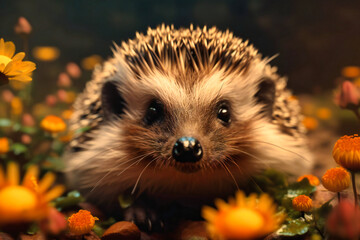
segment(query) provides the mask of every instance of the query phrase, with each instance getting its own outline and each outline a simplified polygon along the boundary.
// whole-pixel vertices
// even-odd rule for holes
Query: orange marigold
[[[337,168],[332,168],[326,171],[321,180],[324,187],[330,191],[335,192],[339,192],[346,189],[350,186],[350,175],[348,171],[341,167],[335,167]]]
[[[95,220],[98,220],[98,218],[92,216],[90,212],[86,210],[79,210],[79,211],[68,218],[68,224],[70,232],[71,233],[75,235],[82,235],[86,234],[90,232],[94,226],[95,222]]]
[[[9,142],[8,138],[4,137],[2,138],[0,138],[0,154],[3,154],[8,152],[9,150]]]
[[[66,125],[64,121],[60,118],[54,115],[48,115],[41,121],[40,126],[46,131],[52,133],[58,133],[63,131],[66,129]]]
[[[357,133],[353,135],[349,135],[351,136],[346,135],[342,137],[336,142],[332,153],[333,157],[338,164],[347,169],[351,171],[356,171],[354,172],[360,171],[360,138]]]
[[[310,174],[306,175],[304,175],[298,178],[297,181],[300,182],[305,178],[307,178],[309,182],[312,186],[318,186],[320,183],[319,179],[315,176]]]
[[[296,197],[292,200],[292,202],[293,208],[298,211],[307,212],[309,212],[312,208],[312,199],[309,197],[305,195],[300,195]]]

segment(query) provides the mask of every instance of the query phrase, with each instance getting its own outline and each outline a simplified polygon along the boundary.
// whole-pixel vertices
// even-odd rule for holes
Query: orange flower
[[[323,108],[319,108],[316,113],[318,118],[324,120],[330,119],[332,115],[332,113],[330,109],[325,107],[321,107]]]
[[[300,182],[305,178],[307,178],[309,182],[312,186],[318,186],[320,183],[319,179],[315,176],[310,174],[306,175],[304,175],[298,178],[297,181]]]
[[[208,221],[207,226],[208,230],[214,239],[254,239],[262,237],[278,229],[285,218],[284,213],[276,213],[276,207],[273,203],[273,201],[268,195],[262,194],[259,198],[255,193],[246,198],[245,194],[240,191],[236,194],[236,199],[230,199],[228,204],[223,201],[224,200],[217,199],[215,203],[219,210],[206,206],[203,208],[202,213],[203,217]]]
[[[307,212],[309,212],[312,208],[312,199],[305,195],[300,195],[296,197],[292,200],[292,202],[293,208],[298,211]]]
[[[3,170],[0,166],[0,224],[10,224],[15,223],[37,221],[46,218],[48,212],[50,208],[49,202],[60,195],[64,192],[64,187],[61,185],[56,186],[50,190],[49,189],[55,180],[55,175],[51,173],[48,173],[38,182],[37,178],[39,170],[35,165],[29,167],[24,177],[21,185],[19,185],[20,179],[20,173],[18,165],[12,162],[7,165],[7,172],[6,177]]]
[[[95,220],[98,220],[98,218],[92,216],[90,212],[86,210],[79,210],[79,211],[68,218],[68,224],[70,232],[71,233],[75,235],[82,235],[86,234],[90,232],[94,226],[95,222]]]
[[[12,97],[11,106],[11,110],[12,114],[16,115],[20,115],[22,113],[23,109],[23,105],[21,99],[18,97],[14,97],[13,99]]]
[[[332,168],[326,171],[321,180],[324,187],[330,191],[335,192],[339,192],[346,189],[350,186],[350,175],[348,171],[341,167],[335,167],[337,168]]]
[[[318,126],[318,122],[315,118],[311,117],[304,117],[303,121],[302,122],[304,126],[305,126],[307,130],[313,130],[317,128]]]
[[[40,126],[46,131],[52,133],[58,133],[63,131],[66,129],[66,125],[64,121],[60,118],[54,115],[48,115],[41,121]]]
[[[336,142],[332,153],[333,157],[338,164],[347,169],[355,172],[360,171],[360,139],[357,133],[353,135],[349,135],[351,136],[346,135],[342,137]]]
[[[358,76],[360,76],[360,68],[357,66],[347,66],[342,69],[342,75],[349,78],[354,78]]]
[[[71,109],[66,109],[68,110],[64,110],[61,114],[62,118],[66,119],[64,120],[69,120],[71,117],[73,113],[73,110]]]
[[[0,154],[4,154],[8,152],[9,150],[9,142],[8,138],[4,137],[2,138],[0,138]]]

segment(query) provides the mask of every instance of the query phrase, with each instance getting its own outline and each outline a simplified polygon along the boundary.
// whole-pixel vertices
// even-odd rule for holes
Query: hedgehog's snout
[[[197,162],[202,158],[203,154],[203,150],[201,145],[199,141],[196,139],[192,137],[180,137],[175,143],[173,147],[172,154],[174,158],[177,162],[186,162],[193,163]]]

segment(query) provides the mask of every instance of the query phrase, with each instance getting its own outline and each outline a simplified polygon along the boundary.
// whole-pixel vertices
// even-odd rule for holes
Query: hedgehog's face
[[[257,79],[251,81],[247,78],[258,78],[258,76],[249,76],[250,72],[239,75],[224,76],[219,73],[201,76],[192,76],[156,75],[146,76],[141,79],[122,80],[122,85],[115,84],[111,81],[104,85],[102,94],[103,110],[108,121],[120,122],[121,136],[117,146],[127,153],[127,158],[141,164],[136,164],[147,168],[148,173],[152,168],[158,171],[166,171],[171,168],[184,173],[195,173],[201,171],[220,170],[226,172],[235,167],[237,172],[250,172],[256,165],[256,155],[254,148],[253,128],[258,125],[253,123],[260,119],[268,118],[271,113],[274,96],[274,84],[272,80]],[[115,114],[120,118],[114,118]]]

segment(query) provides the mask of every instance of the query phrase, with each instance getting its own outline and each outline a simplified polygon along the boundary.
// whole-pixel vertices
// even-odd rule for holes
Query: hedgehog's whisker
[[[159,158],[154,158],[156,159],[151,160],[143,169],[139,175],[135,184],[132,190],[131,195],[133,195],[143,174],[145,171],[150,165],[152,163],[158,159]]]
[[[238,190],[240,190],[240,189],[236,180],[232,173],[227,166],[225,162],[221,161],[218,162],[223,166],[223,167],[232,179],[234,182],[234,183]]]
[[[131,164],[122,171],[116,176],[118,176],[137,163],[138,163],[144,158],[149,155],[153,153],[152,151],[150,154],[148,153],[138,156],[135,157],[126,161],[123,162],[119,165],[122,165],[135,160],[135,159],[142,158],[138,160]],[[117,165],[112,168],[99,180],[97,182],[94,186],[90,192],[90,193],[93,192],[106,177],[119,167],[118,165]]]
[[[240,168],[240,167],[236,162],[235,160],[228,156],[226,156],[226,160],[227,159],[237,167],[241,175],[243,175],[247,178],[251,180],[262,193],[263,191],[259,185],[258,185],[254,179],[251,174],[248,174]]]
[[[267,162],[262,160],[258,157],[252,154],[240,149],[235,148],[231,148],[231,146],[229,149],[236,152],[242,153],[251,157],[266,165],[267,165],[268,168],[270,168],[270,166]]]
[[[301,155],[300,154],[285,148],[272,143],[267,142],[263,141],[257,141],[259,140],[251,141],[251,140],[248,142],[262,143],[270,145],[278,148],[282,150],[286,151],[295,155],[305,160],[306,161],[310,162],[310,160]]]

